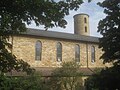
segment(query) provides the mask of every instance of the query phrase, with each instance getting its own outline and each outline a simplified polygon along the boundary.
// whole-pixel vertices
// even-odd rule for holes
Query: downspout
[[[11,51],[12,56],[13,54],[13,38],[14,40],[13,35],[12,33],[11,38],[11,46],[12,44]],[[10,73],[12,77],[12,70]]]
[[[13,55],[13,35],[10,37],[12,38],[11,45],[12,43],[12,47],[11,51],[12,55]]]

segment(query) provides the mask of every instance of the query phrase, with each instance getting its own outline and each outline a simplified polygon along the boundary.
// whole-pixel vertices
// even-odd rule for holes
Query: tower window
[[[93,62],[94,64],[95,60],[95,47],[93,45],[91,48],[91,62]]]
[[[85,32],[87,32],[87,27],[85,25]]]
[[[57,61],[62,61],[62,45],[59,41],[57,44]]]
[[[42,43],[39,41],[37,41],[35,45],[35,60],[41,60],[42,47]]]
[[[84,19],[84,23],[87,23],[87,19],[85,17]]]
[[[75,58],[76,62],[80,62],[80,49],[79,45],[75,45]]]

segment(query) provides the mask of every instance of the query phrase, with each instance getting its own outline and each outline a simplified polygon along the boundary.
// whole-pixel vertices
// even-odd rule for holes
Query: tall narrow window
[[[80,49],[79,45],[75,45],[75,58],[76,62],[80,62]]]
[[[94,64],[95,60],[95,47],[93,45],[91,48],[91,62],[93,62]]]
[[[85,25],[85,32],[87,32],[87,27]]]
[[[62,45],[59,41],[57,44],[57,61],[62,61]]]
[[[84,23],[87,23],[87,19],[85,17],[84,19]]]
[[[39,41],[37,41],[35,45],[35,60],[41,60],[42,48],[42,43]]]

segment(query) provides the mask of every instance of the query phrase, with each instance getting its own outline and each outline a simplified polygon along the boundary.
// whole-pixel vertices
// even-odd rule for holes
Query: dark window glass
[[[80,62],[80,49],[79,45],[75,45],[75,58],[76,62]]]
[[[95,62],[95,47],[93,45],[91,48],[91,62]]]
[[[62,45],[59,41],[57,44],[57,61],[62,61]]]
[[[85,32],[87,32],[87,27],[85,25]]]
[[[37,41],[35,45],[35,60],[41,60],[42,47],[42,43],[39,41]]]
[[[87,23],[87,19],[85,18],[84,17],[84,22]]]
[[[87,23],[87,19],[85,17],[84,19],[84,23]]]

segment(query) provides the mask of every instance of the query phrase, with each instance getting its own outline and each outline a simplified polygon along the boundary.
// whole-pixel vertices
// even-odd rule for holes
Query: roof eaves
[[[30,28],[24,33],[22,34],[27,35],[37,36],[44,37],[48,37],[53,38],[64,39],[77,41],[88,42],[99,43],[99,39],[98,41],[99,38],[98,37],[86,36],[73,34],[65,33],[50,31],[45,31],[36,29],[32,29]]]

